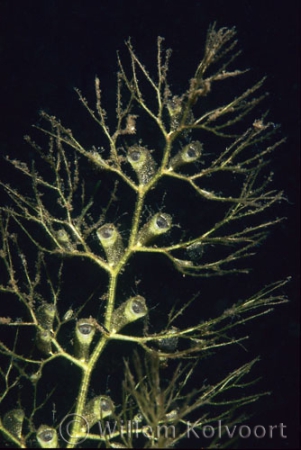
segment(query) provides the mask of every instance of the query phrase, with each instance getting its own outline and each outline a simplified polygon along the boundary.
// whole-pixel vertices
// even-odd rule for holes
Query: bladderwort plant
[[[55,117],[44,112],[35,128],[36,138],[25,136],[36,157],[24,162],[7,157],[6,165],[18,174],[19,187],[1,180],[7,201],[1,208],[1,305],[0,333],[1,369],[0,373],[1,429],[3,442],[14,447],[70,448],[87,446],[115,448],[150,447],[173,447],[187,437],[187,428],[192,424],[196,432],[209,424],[214,427],[221,420],[229,426],[244,420],[247,406],[266,393],[256,391],[249,373],[256,360],[235,366],[223,363],[234,348],[244,352],[246,337],[241,330],[249,321],[269,313],[273,307],[286,301],[282,291],[287,280],[276,281],[252,293],[246,285],[247,299],[241,299],[233,288],[240,278],[249,279],[246,260],[257,253],[270,228],[282,220],[273,216],[271,208],[285,197],[270,186],[269,156],[285,140],[277,137],[277,126],[267,120],[267,114],[253,115],[266,94],[261,92],[264,78],[247,89],[241,81],[247,71],[230,69],[238,53],[235,29],[212,27],[208,30],[203,56],[185,91],[173,93],[167,80],[171,50],[164,50],[159,36],[156,49],[157,72],[153,77],[136,54],[130,39],[126,43],[128,58],[118,56],[116,121],[109,119],[104,108],[99,78],[95,79],[96,107],[77,90],[79,100],[95,123],[91,136],[97,140],[92,147],[80,142],[82,124],[78,123],[79,131],[71,131]],[[223,280],[233,280],[230,301],[224,303],[224,309],[210,309],[217,293],[216,285],[209,296],[207,285],[214,277],[222,287]],[[205,361],[223,360],[211,365],[219,370],[205,371]],[[220,448],[229,444],[229,436],[218,437]],[[205,439],[206,448],[213,448],[218,441]],[[233,79],[237,82],[235,96],[231,97]]]

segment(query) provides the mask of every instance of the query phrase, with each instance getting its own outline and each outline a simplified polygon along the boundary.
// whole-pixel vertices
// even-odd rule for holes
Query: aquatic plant
[[[88,446],[127,447],[170,447],[209,426],[213,429],[223,420],[228,426],[243,421],[245,408],[266,393],[255,391],[249,373],[257,359],[231,368],[223,365],[223,355],[231,355],[231,348],[244,347],[247,336],[242,333],[242,325],[270,312],[274,306],[286,301],[282,288],[288,280],[276,281],[252,292],[251,286],[245,287],[246,299],[241,299],[234,288],[241,276],[249,279],[248,258],[257,254],[270,228],[283,219],[273,216],[272,206],[284,200],[284,195],[271,187],[270,158],[273,152],[285,140],[276,136],[278,128],[262,111],[259,117],[251,114],[266,95],[261,93],[264,78],[247,88],[240,81],[248,71],[230,68],[238,55],[235,29],[213,27],[208,30],[203,56],[185,91],[174,90],[168,80],[171,49],[164,50],[162,37],[157,40],[157,74],[152,76],[134,50],[131,40],[127,40],[128,59],[118,56],[116,120],[106,117],[99,78],[95,79],[96,107],[77,90],[80,101],[98,127],[90,133],[97,141],[93,147],[81,142],[81,122],[73,132],[55,117],[44,112],[35,128],[38,138],[25,136],[36,156],[27,162],[7,158],[7,162],[19,176],[19,187],[4,181],[0,183],[7,196],[7,203],[1,207],[1,342],[0,396],[2,416],[0,428],[4,440],[17,447],[39,446],[43,448]],[[214,278],[225,284],[229,298],[220,310],[210,308],[217,293],[210,281]],[[208,379],[203,370],[205,357],[215,368]],[[218,438],[220,448],[230,440],[225,428]],[[217,441],[205,439],[207,448],[213,448]],[[233,80],[238,81],[235,90],[228,88]]]

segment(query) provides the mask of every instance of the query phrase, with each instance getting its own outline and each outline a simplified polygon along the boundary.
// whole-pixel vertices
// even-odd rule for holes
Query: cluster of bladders
[[[55,304],[44,303],[35,311],[38,324],[36,336],[36,344],[38,349],[45,354],[52,354],[52,347],[53,325],[56,314]],[[113,313],[111,323],[111,333],[116,333],[128,324],[145,316],[148,310],[145,300],[142,296],[138,295],[122,303]],[[108,223],[97,229],[97,236],[104,250],[108,264],[113,267],[118,264],[124,253],[124,248],[121,236],[114,224]],[[150,182],[156,172],[156,164],[148,149],[137,144],[129,148],[127,158],[137,175],[139,183],[144,185]],[[85,433],[99,421],[111,415],[115,408],[111,399],[107,396],[98,396],[88,401],[84,408],[82,416],[81,432]],[[94,318],[84,318],[77,321],[75,329],[74,352],[76,358],[83,362],[89,362],[89,350],[96,331]],[[169,231],[172,225],[172,217],[168,214],[160,212],[151,217],[149,221],[143,225],[138,234],[136,245],[143,246],[152,242],[156,237]],[[168,170],[174,170],[181,166],[198,160],[201,154],[202,144],[197,141],[193,141],[181,149],[169,162]],[[19,440],[22,436],[22,431],[25,414],[23,410],[16,408],[6,413],[3,419],[3,427]],[[58,434],[55,428],[43,424],[38,429],[36,434],[37,440],[41,448],[58,448]],[[165,351],[174,351],[179,338],[169,336],[158,341],[158,345]],[[69,238],[67,232],[63,229],[58,232],[59,243],[64,239],[69,245]]]

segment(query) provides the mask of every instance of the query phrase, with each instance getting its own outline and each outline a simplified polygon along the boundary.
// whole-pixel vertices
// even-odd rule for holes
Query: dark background
[[[299,248],[299,189],[298,185],[300,146],[298,130],[299,124],[299,44],[298,1],[207,0],[203,1],[164,0],[158,1],[117,0],[90,1],[0,1],[0,92],[1,110],[0,133],[0,155],[18,156],[29,151],[22,139],[23,135],[29,133],[31,124],[35,123],[41,109],[62,118],[64,123],[75,123],[80,129],[81,123],[76,123],[77,111],[80,107],[73,88],[78,86],[88,97],[92,93],[95,74],[101,78],[107,110],[115,111],[116,50],[123,50],[125,39],[131,36],[134,46],[146,65],[154,64],[154,51],[157,35],[165,37],[166,46],[173,48],[170,76],[175,87],[183,85],[194,71],[197,61],[201,58],[204,40],[209,25],[216,21],[218,26],[236,27],[243,54],[239,60],[239,67],[251,67],[256,80],[265,75],[269,76],[266,85],[270,94],[268,107],[273,121],[282,125],[282,134],[287,137],[287,143],[276,153],[274,167],[276,187],[284,190],[289,202],[283,205],[281,214],[289,218],[270,237],[257,263],[258,278],[271,281],[291,275],[293,279],[286,291],[291,303],[279,307],[272,316],[254,325],[250,355],[260,353],[262,360],[259,372],[263,373],[262,389],[272,390],[274,395],[256,411],[256,424],[286,423],[288,440],[244,442],[245,448],[294,448],[298,446],[299,423],[298,416],[298,324],[299,298],[298,285],[299,265],[297,252]],[[4,166],[0,159],[0,174]]]

